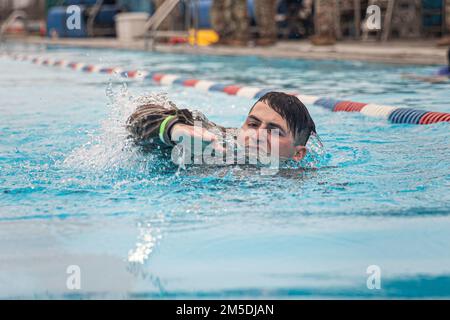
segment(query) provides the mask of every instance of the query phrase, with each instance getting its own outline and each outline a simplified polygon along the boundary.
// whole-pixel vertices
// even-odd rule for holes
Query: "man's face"
[[[295,146],[294,134],[288,129],[287,122],[275,111],[263,102],[258,102],[253,108],[241,128],[239,134],[239,141],[252,152],[265,149],[265,145],[267,148],[266,152],[271,153],[272,145],[277,142],[272,140],[277,138],[279,149],[279,157],[282,159],[293,159],[298,161],[302,159],[306,152],[306,148],[303,146]],[[278,135],[273,135],[274,130],[278,130]]]

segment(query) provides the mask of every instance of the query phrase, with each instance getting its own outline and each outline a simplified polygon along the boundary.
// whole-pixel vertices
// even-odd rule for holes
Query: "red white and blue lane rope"
[[[71,69],[88,73],[93,73],[116,74],[122,77],[130,79],[151,80],[163,85],[176,85],[193,88],[202,91],[214,91],[254,99],[258,99],[266,93],[273,90],[255,87],[236,85],[227,85],[211,81],[194,79],[170,74],[153,73],[142,70],[126,70],[116,67],[103,67],[98,65],[47,58],[22,54],[7,54],[7,56],[19,61],[29,61],[38,65],[51,66]],[[450,122],[450,113],[425,111],[417,109],[405,108],[367,103],[362,103],[344,100],[340,100],[324,97],[320,97],[295,93],[289,93],[296,96],[305,104],[310,105],[320,106],[334,112],[358,112],[370,117],[384,118],[393,123],[418,124],[431,124],[441,122]]]

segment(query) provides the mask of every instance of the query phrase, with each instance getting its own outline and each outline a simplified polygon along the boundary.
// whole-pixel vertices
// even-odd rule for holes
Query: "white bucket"
[[[145,31],[145,25],[149,17],[148,13],[140,12],[134,13],[123,13],[117,14],[115,18],[116,22],[116,30],[117,36],[120,41],[131,41],[135,38],[144,35]]]

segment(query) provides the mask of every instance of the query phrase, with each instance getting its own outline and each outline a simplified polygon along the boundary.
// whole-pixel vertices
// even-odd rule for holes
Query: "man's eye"
[[[252,128],[256,128],[258,125],[255,123],[248,123],[248,126]]]
[[[285,136],[284,133],[277,128],[273,128],[275,129],[268,129],[268,133],[271,134],[272,134],[273,131],[273,134],[280,137],[284,137]]]

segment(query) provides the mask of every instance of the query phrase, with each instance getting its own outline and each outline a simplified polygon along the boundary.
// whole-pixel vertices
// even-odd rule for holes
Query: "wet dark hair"
[[[280,92],[269,92],[265,94],[255,103],[262,102],[266,104],[280,115],[287,123],[288,129],[293,133],[296,146],[297,145],[301,145],[305,146],[311,134],[316,132],[315,124],[310,115],[305,105],[295,96]]]

